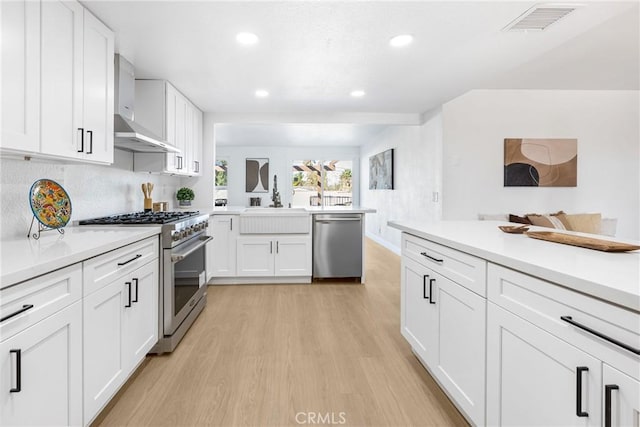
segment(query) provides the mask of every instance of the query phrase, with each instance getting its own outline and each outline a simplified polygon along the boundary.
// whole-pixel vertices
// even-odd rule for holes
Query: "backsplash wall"
[[[49,178],[61,184],[70,196],[72,207],[72,222],[87,218],[143,210],[143,198],[141,187],[142,182],[154,182],[153,201],[168,201],[170,209],[176,205],[175,193],[180,184],[180,177],[175,177],[133,172],[133,157],[131,153],[115,149],[114,165],[104,166],[85,164],[47,162],[36,160],[0,159],[0,207],[1,211],[0,230],[0,238],[6,238],[26,236],[32,217],[29,201],[29,190],[34,181],[41,178]]]

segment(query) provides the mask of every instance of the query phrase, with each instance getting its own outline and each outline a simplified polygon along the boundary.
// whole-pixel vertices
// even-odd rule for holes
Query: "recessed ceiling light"
[[[261,89],[255,91],[255,96],[259,98],[264,98],[269,96],[269,92],[265,90]]]
[[[353,97],[363,97],[365,95],[365,91],[361,90],[355,90],[350,93],[350,95]]]
[[[412,43],[413,39],[413,36],[409,34],[401,34],[403,35],[398,35],[390,39],[389,44],[394,47],[403,47],[408,45]]]
[[[247,32],[241,32],[236,35],[236,41],[241,44],[246,45],[251,45],[256,44],[259,40],[258,36],[256,34]]]

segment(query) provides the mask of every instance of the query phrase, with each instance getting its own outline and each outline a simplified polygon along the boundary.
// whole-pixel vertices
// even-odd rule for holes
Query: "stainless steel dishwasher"
[[[362,214],[315,214],[314,218],[313,239],[313,278],[335,278],[362,277],[362,253],[363,227]]]

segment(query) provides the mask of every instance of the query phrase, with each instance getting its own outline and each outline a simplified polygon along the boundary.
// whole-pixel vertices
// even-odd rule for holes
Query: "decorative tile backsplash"
[[[73,163],[65,164],[32,160],[0,159],[0,238],[26,236],[32,217],[29,201],[29,190],[34,181],[41,178],[49,178],[63,186],[69,195],[72,205],[72,222],[87,218],[143,210],[143,196],[140,185],[144,182],[154,182],[154,188],[152,196],[154,201],[167,201],[170,209],[176,204],[175,193],[180,184],[180,177],[136,173],[132,171],[132,154],[116,149],[114,165],[106,166]]]

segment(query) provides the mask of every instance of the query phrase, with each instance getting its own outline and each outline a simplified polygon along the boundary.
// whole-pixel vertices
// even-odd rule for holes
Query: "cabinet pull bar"
[[[426,279],[430,276],[428,275],[423,275],[423,299],[429,299],[428,295],[427,297],[426,284]]]
[[[127,261],[120,263],[116,264],[119,266],[123,266],[129,263],[134,261],[139,258],[142,257],[142,254],[137,254],[131,259]]]
[[[430,304],[436,304],[435,300],[433,298],[433,283],[437,280],[433,278],[429,280],[429,296]]]
[[[80,131],[81,141],[81,145],[79,150],[77,150],[78,153],[82,153],[84,150],[84,128],[78,128],[78,131]]]
[[[587,326],[581,324],[573,320],[571,316],[561,316],[560,319],[570,324],[588,332],[600,338],[616,345],[635,354],[640,355],[640,349],[635,348],[616,339],[612,338],[597,331]]]
[[[425,252],[421,252],[420,254],[425,257],[439,263],[443,263],[444,260],[442,259],[438,259],[429,255]]]
[[[582,366],[576,367],[576,415],[579,417],[588,417],[588,412],[582,410],[582,382],[583,372],[587,372],[589,371],[588,367]]]
[[[230,218],[230,231],[234,230],[233,229],[233,218]]]
[[[132,300],[131,283],[132,282],[125,282],[125,285],[127,285],[128,291],[128,302],[129,303],[125,304],[125,308],[127,308],[131,307]]]
[[[87,130],[87,132],[89,135],[89,149],[87,152],[87,154],[93,154],[93,131],[89,130]]]
[[[19,392],[21,391],[21,349],[11,349],[9,354],[14,353],[16,354],[16,386],[17,387],[9,389],[10,393]]]
[[[279,241],[276,241],[276,253],[279,253]]]
[[[270,244],[270,253],[273,253],[273,241],[271,241]]]
[[[34,307],[34,305],[30,304],[26,304],[22,306],[22,308],[13,313],[1,318],[0,322],[2,322],[18,315]]]
[[[611,399],[613,390],[618,390],[620,386],[612,384],[613,385],[605,385],[605,427],[612,427],[611,418]]]
[[[133,303],[137,303],[138,301],[138,282],[139,282],[138,278],[133,278],[132,281],[134,282],[135,286],[135,296],[133,300],[132,301]]]

